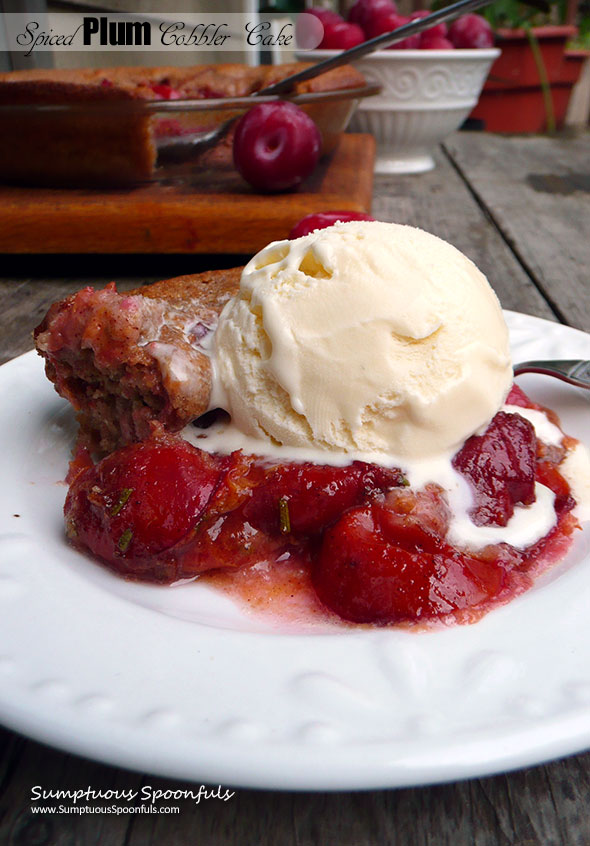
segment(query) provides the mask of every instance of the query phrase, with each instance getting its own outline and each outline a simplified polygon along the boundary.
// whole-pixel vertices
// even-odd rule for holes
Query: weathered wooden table
[[[179,816],[38,816],[29,811],[32,786],[47,785],[61,789],[138,789],[142,785],[184,788],[188,785],[97,764],[56,751],[0,729],[0,844],[19,846],[132,846],[188,844],[249,844],[341,846],[439,844],[458,846],[585,846],[590,843],[590,752],[518,772],[442,786],[354,793],[323,794],[238,791],[230,801],[183,802]],[[451,242],[473,259],[486,274],[505,307],[590,330],[590,133],[568,138],[507,138],[459,132],[441,149],[434,172],[413,177],[377,178],[373,210],[377,218],[421,226]],[[0,358],[2,362],[32,347],[30,333],[52,301],[88,283],[98,284],[128,274],[121,287],[130,287],[140,281],[204,269],[202,260],[189,256],[172,258],[80,260],[73,258],[4,260],[0,290]]]

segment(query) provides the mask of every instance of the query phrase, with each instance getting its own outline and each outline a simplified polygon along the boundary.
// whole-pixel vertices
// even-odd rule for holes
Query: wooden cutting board
[[[375,144],[372,135],[343,134],[336,150],[314,173],[297,192],[269,195],[254,194],[230,166],[133,189],[104,190],[54,189],[0,186],[0,253],[254,253],[273,240],[285,238],[293,224],[307,214],[324,210],[349,210],[370,212]]]

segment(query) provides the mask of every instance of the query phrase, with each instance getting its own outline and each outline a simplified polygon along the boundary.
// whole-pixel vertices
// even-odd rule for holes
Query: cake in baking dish
[[[157,164],[157,138],[211,127],[225,112],[152,114],[140,108],[145,101],[225,98],[247,96],[305,67],[302,62],[276,66],[251,66],[236,64],[149,68],[125,67],[103,69],[31,70],[0,74],[0,180],[38,185],[127,185],[150,179]],[[361,74],[350,66],[343,66],[296,86],[295,93],[334,91],[362,87],[365,81]],[[63,111],[34,108],[61,105],[75,107]]]

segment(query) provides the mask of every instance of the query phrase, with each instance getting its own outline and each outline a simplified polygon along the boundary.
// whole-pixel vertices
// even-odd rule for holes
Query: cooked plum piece
[[[531,504],[535,499],[535,476],[536,438],[534,428],[529,421],[517,414],[498,412],[483,434],[470,437],[453,459],[453,466],[468,479],[473,488],[475,503],[471,516],[476,525],[489,525],[506,526],[513,513],[515,504]]]

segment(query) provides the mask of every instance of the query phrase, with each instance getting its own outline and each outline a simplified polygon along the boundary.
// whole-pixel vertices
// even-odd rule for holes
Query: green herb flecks
[[[109,513],[111,517],[118,515],[123,508],[127,503],[133,493],[134,489],[130,488],[123,488],[121,491],[120,496],[118,501],[111,509]]]
[[[130,544],[133,537],[133,533],[131,529],[127,528],[122,534],[119,539],[117,545],[118,548],[121,553],[125,553],[129,547]]]
[[[289,507],[287,497],[281,497],[279,500],[279,521],[281,533],[286,534],[290,533],[291,529]]]

